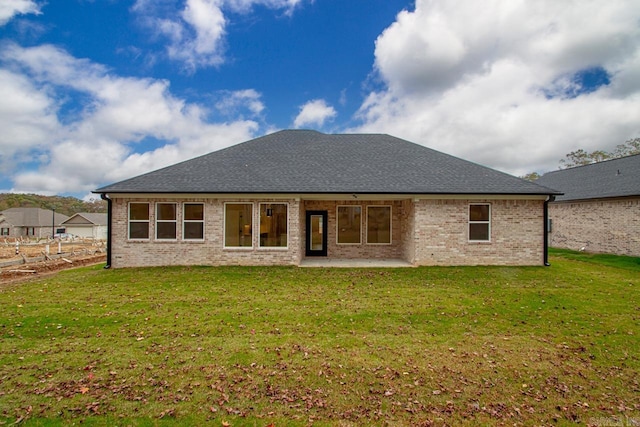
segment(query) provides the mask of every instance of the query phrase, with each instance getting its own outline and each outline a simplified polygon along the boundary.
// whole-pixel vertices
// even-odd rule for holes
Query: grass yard
[[[484,267],[380,269],[221,268],[200,267],[105,270],[98,266],[66,271],[45,279],[0,287],[0,425],[189,425],[237,426],[414,425],[551,425],[640,425],[640,259],[552,251],[551,267]]]

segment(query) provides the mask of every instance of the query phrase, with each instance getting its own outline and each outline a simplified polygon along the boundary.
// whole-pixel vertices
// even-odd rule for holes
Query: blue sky
[[[633,0],[562,2],[555,1],[395,0],[70,0],[59,2],[32,0],[0,1],[0,144],[0,191],[89,196],[92,189],[284,128],[309,128],[331,133],[352,132],[387,133],[516,175],[556,169],[563,155],[579,148],[609,150],[640,133],[640,6]]]

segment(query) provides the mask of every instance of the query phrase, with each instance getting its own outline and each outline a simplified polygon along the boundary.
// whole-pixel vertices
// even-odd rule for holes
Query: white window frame
[[[470,203],[468,210],[468,224],[467,228],[468,238],[468,242],[473,243],[490,243],[491,241],[492,228],[491,224],[492,212],[491,203]],[[471,239],[471,224],[487,224],[488,238],[486,239]],[[488,206],[488,215],[489,219],[485,221],[486,220],[471,220],[471,206]]]
[[[155,202],[155,240],[162,241],[176,241],[178,238],[178,204],[174,202]],[[172,238],[162,238],[158,237],[159,223],[175,223],[175,236]],[[175,213],[175,219],[171,220],[160,220],[159,217],[158,210],[160,205],[173,205]]]
[[[205,232],[206,234],[205,225],[205,219],[206,215],[205,210],[205,204],[201,202],[183,202],[182,207],[182,239],[185,241],[196,242],[200,242],[205,240]],[[186,205],[202,205],[203,219],[201,220],[190,220],[186,219]],[[202,223],[202,238],[186,238],[185,225],[191,223]]]
[[[387,245],[393,245],[393,209],[392,205],[366,205],[366,226],[365,230],[366,238],[367,245],[374,245],[378,246]],[[368,241],[369,235],[369,217],[368,212],[370,207],[377,208],[389,208],[389,243],[371,243]]]
[[[149,229],[151,221],[151,216],[149,212],[150,206],[150,202],[129,202],[127,206],[127,214],[128,218],[127,225],[127,236],[128,240],[145,241],[149,241],[150,231]],[[131,220],[131,204],[147,204],[148,220]],[[147,237],[145,238],[131,237],[130,233],[131,229],[130,225],[132,222],[139,223],[147,223]]]
[[[249,251],[254,249],[254,203],[250,202],[225,202],[223,209],[224,209],[223,216],[223,225],[222,229],[223,233],[223,248],[231,250],[245,250]],[[227,234],[226,229],[227,224],[226,220],[227,214],[227,205],[251,205],[251,246],[227,246],[226,238]]]
[[[363,210],[361,205],[337,205],[336,208],[336,245],[352,246],[357,245],[362,245],[363,237],[362,239],[363,225],[362,227],[363,221]],[[360,226],[359,241],[356,243],[346,243],[348,242],[343,243],[339,242],[340,225],[339,222],[339,208],[360,208]]]
[[[285,205],[287,210],[287,217],[286,221],[287,225],[287,246],[262,246],[260,243],[260,236],[259,232],[257,237],[258,243],[258,248],[262,250],[289,250],[290,228],[290,216],[289,203],[285,202],[260,202],[258,212],[258,230],[262,229],[260,224],[261,218],[261,207],[264,205]]]
[[[0,235],[5,236],[9,236],[10,234],[10,228],[2,227],[0,233]],[[5,232],[6,230],[6,234]]]

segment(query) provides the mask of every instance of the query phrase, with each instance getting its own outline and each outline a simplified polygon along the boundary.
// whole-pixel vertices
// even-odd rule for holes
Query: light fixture
[[[271,207],[269,207],[271,206],[267,207],[266,212],[266,216],[268,217],[272,217],[273,215],[273,211]]]

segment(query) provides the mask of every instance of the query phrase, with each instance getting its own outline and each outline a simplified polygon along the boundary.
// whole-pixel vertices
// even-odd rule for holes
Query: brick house
[[[278,132],[95,190],[108,201],[111,244],[107,264],[114,267],[172,265],[304,265],[312,260],[400,260],[406,265],[542,265],[546,263],[546,208],[549,199],[560,192],[388,135],[372,134],[331,135],[305,130],[288,130]]]
[[[16,208],[10,208],[0,212],[0,237],[11,237],[16,238],[20,237],[33,238],[43,238],[52,236],[53,232],[65,232],[64,228],[61,224],[70,217],[50,210],[38,208],[18,207]]]
[[[557,188],[565,193],[557,198],[549,206],[549,216],[552,221],[549,239],[551,246],[598,253],[607,253],[640,257],[640,154],[552,172],[543,175],[537,182],[542,185]]]

